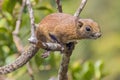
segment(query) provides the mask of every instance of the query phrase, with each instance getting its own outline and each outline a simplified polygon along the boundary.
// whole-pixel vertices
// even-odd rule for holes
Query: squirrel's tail
[[[21,54],[13,63],[0,67],[0,75],[9,73],[19,68],[25,64],[36,54],[39,49],[39,47],[37,45],[31,44],[28,49]]]

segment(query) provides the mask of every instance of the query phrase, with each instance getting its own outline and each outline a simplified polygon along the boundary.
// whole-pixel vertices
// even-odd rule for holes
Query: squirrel
[[[101,35],[100,27],[99,26],[96,22],[91,19],[81,19],[80,17],[80,19],[76,17],[69,14],[63,13],[55,13],[51,14],[42,19],[42,20],[39,24],[39,25],[36,29],[35,33],[38,41],[46,43],[47,42],[58,43],[62,45],[72,42],[74,42],[78,40],[85,39],[96,39],[100,37]],[[38,44],[31,44],[29,48],[24,52],[23,52],[21,56],[20,56],[12,63],[2,67],[0,67],[0,74],[4,74],[9,73],[17,69],[22,66],[34,56],[32,55],[36,55],[34,54],[41,48],[43,47]],[[48,48],[47,51],[49,51]]]
[[[43,19],[42,20],[39,24],[39,25],[36,30],[36,36],[38,41],[41,40],[39,41],[46,42],[54,42],[54,40],[60,43],[67,43],[82,39],[96,39],[100,37],[101,35],[100,27],[99,26],[96,22],[91,19],[79,19],[69,14],[61,13],[55,13],[51,14],[47,16]],[[52,38],[54,37],[55,39]]]
[[[36,30],[36,36],[38,41],[45,42],[45,43],[48,42],[54,42],[52,43],[56,42],[61,44],[62,45],[67,44],[71,42],[74,42],[78,40],[85,39],[96,39],[100,37],[101,35],[100,28],[98,24],[94,21],[91,19],[79,19],[76,17],[69,14],[61,13],[55,13],[51,14],[47,16],[43,19],[42,20],[39,24],[39,25]],[[43,57],[47,57],[50,53],[48,49],[48,53],[46,50],[45,53],[41,56]]]

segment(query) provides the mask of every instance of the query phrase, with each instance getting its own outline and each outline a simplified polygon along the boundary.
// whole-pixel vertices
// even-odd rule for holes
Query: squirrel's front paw
[[[36,44],[38,41],[36,37],[34,36],[32,36],[28,39],[30,43]]]

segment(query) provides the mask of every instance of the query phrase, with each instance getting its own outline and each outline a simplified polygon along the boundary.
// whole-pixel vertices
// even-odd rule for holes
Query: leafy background
[[[87,4],[82,12],[81,17],[82,18],[91,18],[98,22],[101,28],[102,33],[102,37],[100,39],[94,40],[81,40],[77,45],[72,56],[71,55],[71,60],[69,68],[69,80],[116,80],[120,80],[120,62],[119,64],[120,58],[120,21],[120,16],[119,18],[120,11],[119,9],[120,5],[120,1],[118,0],[114,1],[110,0],[88,0]],[[12,31],[14,30],[16,21],[18,16],[21,5],[21,0],[0,0],[0,66],[11,63],[11,62],[15,60],[17,55],[17,50],[12,37]],[[37,54],[30,62],[33,68],[34,72],[35,80],[47,80],[53,77],[56,77],[58,72],[61,56],[58,51],[54,53],[56,54],[51,54],[50,57],[49,57],[45,59],[41,59],[41,53],[44,51],[40,50]],[[45,17],[47,15],[54,12],[57,12],[55,1],[56,0],[31,0],[33,5],[35,20],[36,23],[39,23],[41,19]],[[24,46],[27,47],[29,43],[28,39],[30,36],[30,22],[28,13],[27,8],[25,8],[23,14],[22,18],[22,22],[19,35],[21,39]],[[26,65],[18,70],[5,76],[9,79],[14,80],[29,80],[30,78],[28,74],[27,75],[27,70]],[[81,0],[62,0],[63,12],[65,13],[74,14],[74,13],[78,7]]]

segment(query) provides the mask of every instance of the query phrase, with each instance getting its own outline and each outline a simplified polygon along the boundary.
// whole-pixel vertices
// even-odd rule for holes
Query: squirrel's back
[[[90,19],[78,19],[78,18],[73,16],[69,14],[63,13],[54,13],[52,14],[51,14],[42,19],[42,20],[39,24],[39,26],[36,31],[37,39],[42,41],[43,42],[49,42],[53,41],[53,37],[54,39],[56,38],[59,42],[63,43],[67,43],[73,41],[83,39],[95,39],[101,36],[100,29],[99,25],[94,21]]]
[[[76,23],[76,21],[75,21],[77,18],[69,14],[61,13],[55,13],[51,14],[47,16],[43,19],[42,20],[39,24],[39,26],[37,30],[38,39],[39,39],[46,42],[46,40],[48,40],[49,39],[50,41],[49,33],[51,33],[60,40],[61,39],[59,38],[64,38],[60,36],[63,36],[70,35],[71,32],[73,34],[76,30],[75,31],[76,27],[75,29]],[[63,39],[61,40],[64,41]],[[64,39],[66,39],[65,37]]]

